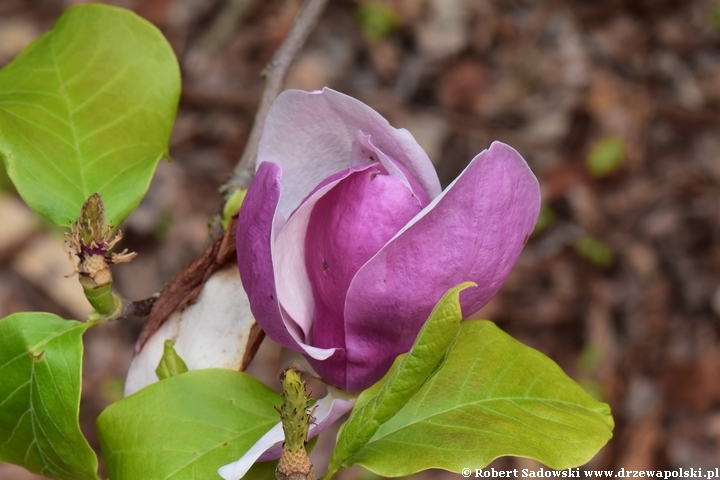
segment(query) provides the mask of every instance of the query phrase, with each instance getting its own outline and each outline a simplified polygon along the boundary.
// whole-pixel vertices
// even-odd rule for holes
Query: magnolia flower
[[[476,282],[479,287],[465,290],[460,297],[464,315],[470,315],[487,303],[500,288],[532,231],[539,211],[540,198],[537,180],[522,157],[512,148],[498,141],[472,159],[467,168],[443,192],[430,159],[407,130],[393,128],[383,117],[362,102],[327,88],[317,92],[287,91],[280,95],[270,110],[259,146],[257,172],[238,216],[237,247],[240,275],[255,319],[271,338],[285,347],[303,354],[324,381],[352,393],[364,390],[382,377],[398,355],[409,350],[432,309],[446,291],[464,281]]]
[[[331,385],[328,395],[320,400],[308,437],[312,437],[353,407],[355,397],[347,392],[360,392],[384,376],[396,356],[409,350],[428,315],[447,290],[467,280],[477,283],[479,287],[465,290],[460,297],[465,316],[471,314],[487,303],[502,285],[534,227],[540,202],[538,182],[520,155],[512,148],[497,141],[474,158],[460,176],[443,192],[431,161],[407,130],[393,128],[382,116],[359,101],[329,89],[316,92],[288,91],[281,93],[269,113],[259,147],[257,172],[245,198],[238,218],[237,249],[240,275],[254,317],[270,337],[287,348],[303,354],[318,374]],[[239,460],[218,470],[225,480],[241,479],[254,462],[278,458],[284,436],[279,422]]]

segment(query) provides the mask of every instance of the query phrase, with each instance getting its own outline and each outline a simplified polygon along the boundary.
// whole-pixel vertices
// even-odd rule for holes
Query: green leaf
[[[223,229],[227,229],[229,223],[232,216],[238,212],[247,193],[247,189],[241,188],[234,192],[224,205],[223,212],[223,217],[221,223]]]
[[[0,435],[0,461],[16,464],[36,473],[60,480],[95,480],[98,463],[95,454],[80,431],[78,418],[81,390],[82,351],[82,335],[90,324],[67,320],[45,313],[17,313],[0,320]]]
[[[330,477],[345,461],[355,455],[368,442],[379,427],[395,415],[435,372],[458,337],[462,315],[459,299],[460,291],[476,284],[467,282],[449,290],[436,306],[420,332],[411,350],[396,363],[397,368],[387,376],[379,389],[373,392],[374,396],[357,404],[338,436],[337,444],[332,456],[326,477]]]
[[[716,2],[710,9],[709,18],[711,23],[714,28],[720,29],[720,2]]]
[[[277,460],[275,461],[263,462],[255,463],[245,475],[243,478],[250,480],[276,480],[276,469],[278,462]]]
[[[602,177],[612,173],[621,167],[626,155],[626,145],[624,140],[619,137],[607,137],[595,143],[587,160],[587,169],[593,176]]]
[[[386,38],[389,34],[398,29],[401,25],[401,21],[398,14],[392,6],[383,2],[375,1],[360,3],[354,13],[354,17],[359,24],[365,36],[372,41],[380,41]]]
[[[575,246],[578,253],[585,258],[589,260],[598,267],[603,268],[608,268],[614,263],[614,256],[612,251],[609,246],[594,236],[586,235],[577,242]]]
[[[164,343],[164,348],[163,355],[155,372],[159,379],[162,380],[188,371],[187,365],[181,357],[177,353],[174,347],[176,341],[172,339],[166,339]]]
[[[84,200],[94,193],[100,193],[105,203],[107,221],[116,226],[135,208],[145,193],[159,159],[166,154],[169,137],[178,105],[180,88],[179,68],[172,49],[157,28],[129,10],[97,4],[85,4],[70,8],[59,18],[53,29],[41,36],[0,72],[0,154],[19,193],[30,207],[56,224],[66,226],[77,218]]]
[[[103,455],[110,478],[114,480],[135,480],[143,478],[164,479],[178,479],[219,478],[217,471],[220,467],[237,460],[264,434],[278,422],[279,418],[273,406],[281,404],[280,396],[255,379],[245,374],[225,369],[207,369],[190,371],[153,384],[126,398],[109,406],[98,418],[98,427]]]
[[[515,340],[489,321],[467,321],[462,323],[460,335],[441,368],[401,410],[378,430],[371,440],[347,465],[357,463],[378,474],[390,477],[409,475],[425,469],[440,468],[459,473],[465,467],[482,468],[498,457],[510,455],[535,459],[554,469],[563,469],[580,465],[589,461],[612,435],[613,422],[609,406],[593,399],[549,358]]]

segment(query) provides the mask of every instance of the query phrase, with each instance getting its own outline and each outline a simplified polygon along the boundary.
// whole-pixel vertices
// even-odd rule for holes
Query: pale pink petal
[[[282,308],[300,329],[294,339],[301,344],[311,343],[308,338],[314,320],[315,308],[313,294],[305,262],[305,247],[307,229],[310,217],[317,202],[343,180],[355,172],[363,171],[373,166],[369,164],[351,168],[332,176],[333,180],[324,184],[313,192],[292,214],[288,221],[281,230],[272,246],[273,264],[275,271],[275,280],[278,298]]]
[[[402,180],[407,186],[418,198],[423,207],[427,206],[430,200],[428,195],[415,178],[404,165],[391,158],[375,146],[372,142],[370,135],[365,135],[361,131],[357,131],[352,148],[352,163],[363,164],[375,162],[380,162],[385,169],[389,174]]]
[[[426,154],[407,130],[393,128],[383,117],[368,106],[353,98],[325,87],[321,92],[307,92],[296,90],[285,91],[277,98],[268,115],[258,151],[258,163],[267,161],[279,164],[284,173],[283,194],[278,210],[286,219],[322,179],[352,166],[352,145],[358,130],[372,137],[374,145],[383,152],[404,166],[416,179],[431,199],[439,194],[440,186],[435,170]]]
[[[308,302],[312,305],[312,293],[301,285],[294,287],[289,293],[276,286],[276,269],[278,265],[290,274],[295,273],[281,260],[273,259],[275,231],[283,225],[276,211],[277,204],[281,194],[280,178],[282,173],[278,166],[265,161],[257,171],[255,179],[248,190],[239,213],[236,243],[239,270],[243,285],[250,301],[251,309],[258,323],[271,338],[287,348],[297,351],[303,351],[312,357],[321,360],[330,357],[336,350],[318,348],[307,345],[305,335],[301,327],[281,304],[281,294],[285,293],[292,302]],[[295,305],[298,311],[303,312],[302,306]],[[302,292],[309,292],[309,297],[303,297]],[[302,276],[294,277],[302,282]],[[287,229],[282,227],[281,233]]]

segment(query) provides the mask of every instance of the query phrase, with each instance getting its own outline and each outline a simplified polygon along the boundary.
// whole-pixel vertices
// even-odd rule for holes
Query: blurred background
[[[393,125],[408,128],[433,160],[444,186],[454,179],[475,155],[497,139],[512,145],[525,157],[541,183],[544,205],[536,230],[499,295],[480,312],[520,340],[552,357],[568,374],[612,406],[617,429],[611,442],[586,466],[590,469],[714,468],[720,466],[720,68],[720,2],[713,0],[401,0],[378,2],[331,0],[316,30],[293,66],[287,87],[309,90],[329,86],[358,98],[385,115]],[[126,298],[147,298],[203,250],[207,240],[208,219],[223,206],[218,190],[243,151],[263,84],[260,73],[289,30],[301,3],[297,0],[120,0],[107,2],[132,9],[158,26],[172,43],[182,65],[183,93],[170,148],[173,162],[161,162],[147,197],[121,227],[127,237],[122,246],[140,253],[134,262],[116,267],[117,285]],[[76,280],[63,277],[72,271],[62,247],[62,232],[26,209],[5,177],[0,177],[0,317],[19,311],[49,311],[67,318],[83,318],[90,311]],[[106,324],[87,333],[81,425],[94,447],[99,448],[93,421],[103,408],[121,396],[123,381],[141,321]],[[51,25],[63,9],[77,2],[66,0],[0,0],[0,67]],[[0,480],[41,479],[14,466],[0,464]],[[535,468],[541,465],[525,459],[501,458],[492,465],[498,468]],[[416,480],[463,478],[440,471],[415,475]],[[358,468],[343,472],[342,479],[377,479]]]

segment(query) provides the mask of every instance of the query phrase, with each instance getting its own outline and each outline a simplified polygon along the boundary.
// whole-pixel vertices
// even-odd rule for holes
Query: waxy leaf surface
[[[196,479],[219,478],[218,469],[242,456],[254,443],[278,421],[279,417],[273,406],[282,404],[280,396],[255,379],[245,374],[225,369],[205,369],[186,372],[147,386],[136,393],[109,406],[98,418],[98,427],[103,455],[110,478],[114,480],[136,480],[142,478],[165,479]],[[274,479],[273,467],[267,464],[257,464],[248,474],[247,478]]]
[[[106,209],[106,219],[115,226],[135,208],[146,191],[158,161],[165,154],[179,99],[180,75],[176,58],[167,41],[154,26],[129,10],[97,4],[87,4],[69,8],[58,20],[53,29],[41,36],[0,71],[0,153],[9,175],[26,204],[58,225],[67,225],[76,219],[83,203],[92,193],[100,193]]]
[[[449,290],[438,303],[420,332],[411,350],[395,363],[395,367],[382,383],[373,396],[354,408],[349,419],[343,426],[330,462],[329,472],[333,473],[349,458],[356,454],[370,439],[380,426],[396,414],[433,374],[442,362],[459,335],[462,312],[458,296],[462,290],[475,284],[467,282]]]
[[[98,463],[95,454],[80,431],[78,419],[81,389],[82,353],[82,335],[89,325],[63,319],[47,313],[17,313],[0,320],[0,460],[22,466],[31,471],[58,480],[95,480]]]
[[[497,457],[510,455],[535,459],[554,469],[573,467],[587,463],[609,439],[614,425],[608,405],[595,400],[570,378],[551,360],[539,352],[520,343],[488,321],[464,321],[461,326],[460,335],[442,366],[399,412],[380,427],[368,444],[345,464],[358,463],[378,474],[389,477],[402,476],[430,468],[440,468],[459,473],[464,467],[483,468]],[[358,401],[360,407],[382,388],[392,373],[362,394]]]

